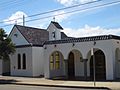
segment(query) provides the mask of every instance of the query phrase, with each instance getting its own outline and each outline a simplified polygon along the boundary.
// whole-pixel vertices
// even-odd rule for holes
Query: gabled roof
[[[51,21],[51,23],[53,23],[58,29],[62,29],[63,31],[63,29],[59,24],[58,22]]]
[[[49,39],[49,35],[47,34],[49,34],[47,30],[43,29],[41,29],[30,27],[25,26],[15,25],[15,26],[25,38],[30,44],[35,45],[43,45],[43,43]]]
[[[14,28],[15,26],[24,37],[28,42],[29,43],[32,45],[37,46],[43,46],[44,42],[49,40],[49,33],[46,29],[42,29],[30,27],[27,26],[15,25]],[[65,39],[70,38],[63,32],[61,32],[61,39]]]

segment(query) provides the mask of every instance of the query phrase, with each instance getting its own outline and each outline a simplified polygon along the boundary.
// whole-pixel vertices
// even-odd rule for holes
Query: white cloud
[[[24,14],[25,17],[27,17],[27,13],[26,15],[25,13],[21,11],[18,11],[16,12],[9,17],[7,19],[3,20],[5,24],[14,24],[18,23],[19,24],[20,22],[20,25],[22,21],[23,23],[23,19],[22,19]]]
[[[58,0],[56,1],[65,6],[69,6],[75,4],[81,3],[82,4],[89,2],[98,1],[96,0]]]
[[[59,12],[55,12],[53,15],[55,16],[55,21],[60,22],[61,22],[66,19],[71,15],[69,14],[65,14],[65,11],[57,11]]]
[[[78,0],[78,2],[80,2],[82,4],[89,2],[98,1],[96,0]]]
[[[116,35],[120,35],[120,28],[114,29],[105,29],[98,26],[96,27],[91,27],[87,25],[86,24],[84,28],[79,28],[81,29],[74,30],[70,28],[66,28],[62,31],[65,33],[69,36],[72,37],[82,37],[91,36],[104,35],[110,35],[108,34]]]
[[[59,11],[49,14],[45,15],[47,16],[41,16],[41,18],[43,17],[54,16],[49,18],[48,18],[40,19],[36,21],[28,22],[25,24],[32,26],[33,27],[42,28],[46,28],[52,20],[53,21],[54,21],[53,18],[55,17],[55,22],[61,22],[66,19],[71,15],[69,14],[70,15],[66,14],[65,13],[64,15],[65,11]],[[40,18],[39,16],[38,18]]]

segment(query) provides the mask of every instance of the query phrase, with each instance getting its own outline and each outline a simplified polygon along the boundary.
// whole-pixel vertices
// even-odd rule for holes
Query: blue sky
[[[42,19],[36,20],[38,21],[26,22],[25,25],[27,26],[41,28],[47,28],[47,27],[52,19],[53,20],[54,15],[56,15],[61,14],[63,15],[55,16],[56,19],[55,20],[64,28],[63,32],[64,32],[69,36],[81,37],[84,36],[91,36],[98,35],[109,34],[120,35],[120,2],[115,4],[112,4],[108,6],[103,6],[95,8],[90,8],[92,7],[105,4],[106,3],[114,2],[116,1],[120,1],[120,0],[103,0],[96,2],[97,0],[4,0],[0,2],[0,27],[5,29],[5,30],[8,34],[11,30],[13,26],[14,25],[6,26],[5,28],[5,25],[18,23],[22,21],[22,19],[17,20],[15,21],[7,22],[5,21],[12,20],[13,20],[17,18],[21,18],[24,14],[26,18],[25,21],[29,20],[41,18],[49,16],[53,16],[53,17]],[[80,4],[84,4],[88,2],[94,2],[94,3],[83,5],[82,5],[79,7],[75,7],[75,8],[58,11],[52,13],[41,15],[34,17],[27,17],[29,16],[40,13],[44,12],[61,8],[66,7],[73,5]],[[79,13],[78,11],[73,13],[65,14],[62,13],[64,13],[74,11],[79,9]]]

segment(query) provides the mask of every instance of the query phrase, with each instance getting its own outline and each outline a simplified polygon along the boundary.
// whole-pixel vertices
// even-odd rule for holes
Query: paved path
[[[91,81],[71,81],[57,80],[50,80],[43,78],[35,78],[23,77],[19,77],[5,76],[0,76],[0,83],[9,83],[16,84],[21,85],[19,84],[24,85],[28,85],[43,86],[53,86],[62,87],[60,86],[65,87],[74,87],[72,88],[76,87],[80,88],[78,87],[82,87],[85,88],[83,87],[88,88],[86,87],[90,88],[94,88],[94,83]],[[102,87],[106,87],[112,89],[116,90],[114,89],[120,90],[120,82],[114,82],[110,81],[112,82],[96,82],[96,86],[97,88]]]
[[[37,86],[33,86],[19,85],[15,85],[7,84],[3,84],[5,85],[0,85],[0,90],[93,90],[93,89],[87,89],[83,88],[85,89],[81,88],[74,88],[60,87],[49,87]],[[94,90],[98,90],[99,89],[95,89]],[[101,90],[106,90],[104,89],[103,89]]]

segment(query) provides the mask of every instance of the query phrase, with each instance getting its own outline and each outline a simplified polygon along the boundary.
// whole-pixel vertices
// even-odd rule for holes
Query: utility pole
[[[25,26],[25,16],[23,14],[23,26]]]
[[[96,77],[95,72],[96,74],[95,67],[95,57],[94,52],[94,48],[91,49],[91,54],[93,57],[93,72],[94,76],[93,74],[94,78],[94,88],[96,85]]]

